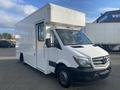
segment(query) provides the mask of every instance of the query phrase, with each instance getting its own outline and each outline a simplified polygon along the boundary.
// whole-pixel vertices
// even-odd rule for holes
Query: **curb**
[[[0,57],[0,60],[14,60],[18,58],[15,57]]]

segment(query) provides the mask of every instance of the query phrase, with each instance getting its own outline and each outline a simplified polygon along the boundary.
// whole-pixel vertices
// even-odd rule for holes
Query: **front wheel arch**
[[[55,74],[57,74],[58,68],[63,66],[66,67],[68,67],[66,65],[62,63],[58,63],[55,68]]]

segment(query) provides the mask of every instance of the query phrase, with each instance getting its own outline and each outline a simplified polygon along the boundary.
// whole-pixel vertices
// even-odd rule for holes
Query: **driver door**
[[[53,71],[56,63],[58,59],[59,48],[60,50],[61,48],[59,42],[54,32],[52,31],[51,30],[50,35],[51,47],[49,47],[48,53],[49,57],[48,55],[49,61],[49,65],[50,67],[49,66],[50,71]]]

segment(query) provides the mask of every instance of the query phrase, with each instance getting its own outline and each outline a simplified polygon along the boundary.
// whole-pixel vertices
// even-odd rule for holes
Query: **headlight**
[[[89,58],[77,56],[73,56],[74,58],[74,59],[79,66],[84,67],[91,67],[91,64]]]

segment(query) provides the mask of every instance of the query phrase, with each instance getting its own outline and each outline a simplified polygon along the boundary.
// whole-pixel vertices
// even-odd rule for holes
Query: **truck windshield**
[[[56,30],[64,45],[81,45],[92,44],[92,43],[85,34],[81,31],[75,30],[61,29],[56,29]]]

